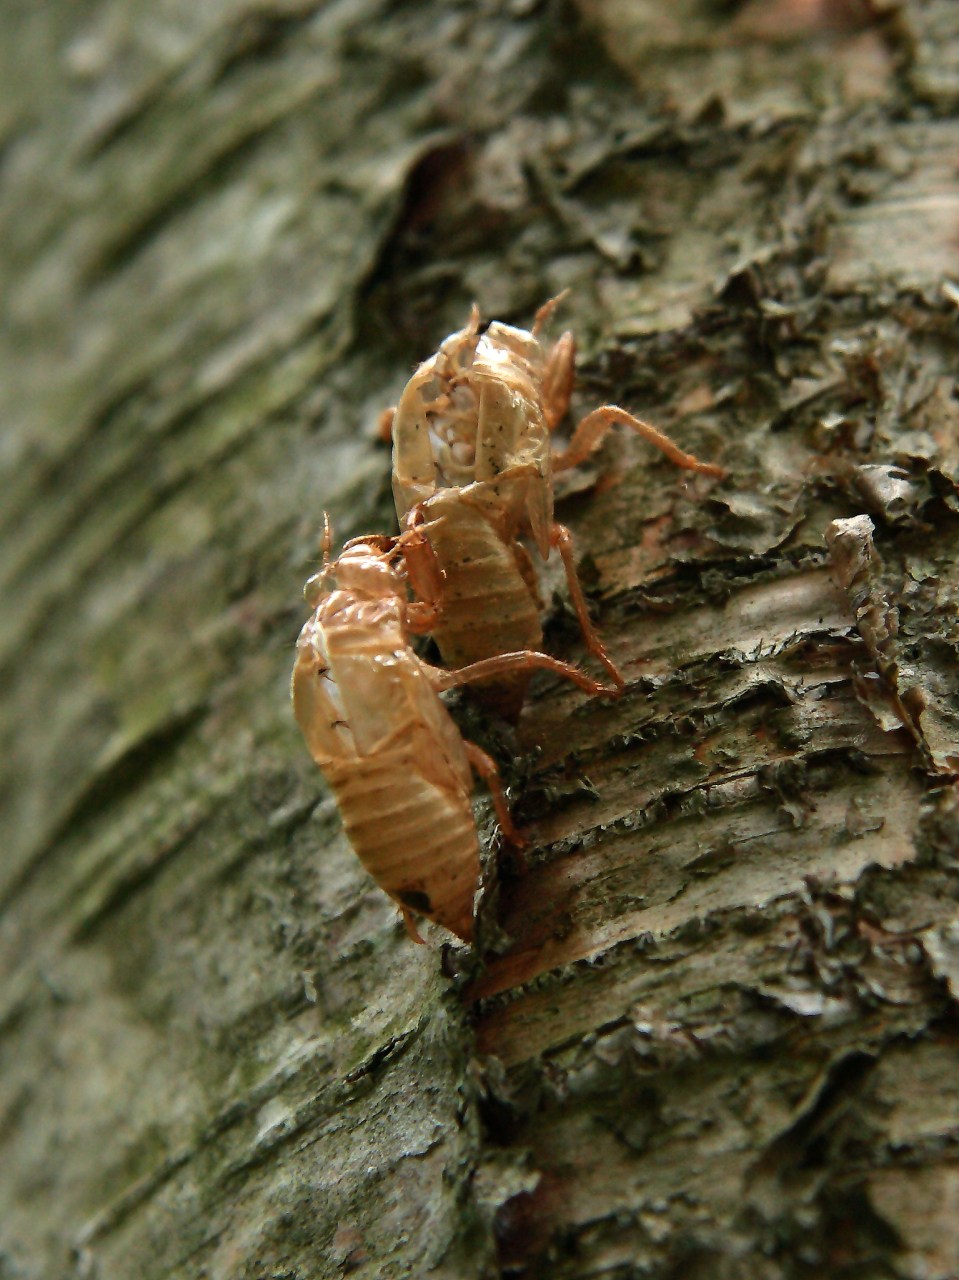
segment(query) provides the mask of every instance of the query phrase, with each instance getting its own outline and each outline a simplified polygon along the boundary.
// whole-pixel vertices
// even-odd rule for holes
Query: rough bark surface
[[[17,1277],[689,1277],[959,1277],[959,566],[959,17],[951,0],[734,4],[698,0],[485,1],[11,1],[0,7],[1,415],[0,1278]],[[612,707],[542,678],[514,736],[461,699],[461,723],[500,759],[533,850],[525,870],[504,861],[481,906],[488,950],[480,967],[465,948],[417,947],[351,853],[288,709],[288,675],[326,507],[339,537],[391,528],[388,453],[375,441],[376,416],[475,299],[486,315],[526,323],[541,301],[561,290],[582,350],[574,410],[623,403],[730,472],[723,483],[680,476],[641,443],[619,437],[562,491],[597,617],[630,688]],[[584,657],[553,565],[546,644],[563,657]],[[489,805],[476,806],[489,845]]]

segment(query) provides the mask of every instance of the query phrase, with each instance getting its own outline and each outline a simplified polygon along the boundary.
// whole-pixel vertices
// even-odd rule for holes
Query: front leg
[[[552,432],[565,416],[569,408],[575,374],[575,340],[572,332],[566,331],[549,351],[545,365],[543,381],[543,411],[548,429]]]
[[[406,631],[411,634],[420,636],[427,635],[437,628],[442,611],[435,605],[420,601],[406,602],[404,613],[404,623]]]
[[[395,406],[383,410],[378,417],[376,432],[376,436],[379,441],[388,445],[392,444],[393,432],[393,423],[396,410]]]
[[[435,551],[426,534],[426,530],[431,527],[424,514],[422,502],[417,502],[408,512],[404,521],[405,529],[396,543],[402,550],[410,586],[420,602],[419,606],[408,605],[407,615],[412,628],[420,633],[431,629],[439,615],[445,584],[445,575],[440,565]],[[418,615],[422,615],[422,622],[416,621]]]
[[[581,464],[601,442],[611,427],[618,423],[628,426],[659,449],[678,467],[721,478],[726,474],[723,468],[716,465],[702,462],[693,455],[686,453],[667,436],[656,428],[616,406],[606,405],[591,412],[578,425],[565,452],[553,456],[552,465],[554,471],[564,470]]]

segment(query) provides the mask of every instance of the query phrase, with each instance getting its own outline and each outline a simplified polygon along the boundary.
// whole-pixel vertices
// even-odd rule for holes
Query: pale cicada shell
[[[432,633],[446,662],[454,667],[522,648],[537,649],[542,642],[536,570],[520,538],[529,536],[545,560],[553,546],[559,550],[586,644],[621,690],[625,683],[591,623],[576,571],[570,532],[553,518],[553,472],[583,462],[614,423],[625,423],[658,447],[678,466],[720,477],[723,470],[685,453],[661,432],[615,406],[603,406],[583,418],[563,454],[552,454],[550,434],[568,410],[574,375],[575,343],[568,331],[547,352],[538,334],[559,299],[541,308],[531,332],[497,322],[482,327],[475,309],[467,328],[446,338],[436,353],[413,373],[392,416],[384,414],[384,424],[392,422],[394,498],[402,527],[425,529],[442,571],[443,588],[438,622]],[[510,719],[518,716],[529,675],[521,673],[485,685],[486,698]]]
[[[421,365],[405,388],[393,418],[393,489],[400,521],[415,504],[429,500],[438,489],[463,489],[478,481],[499,496],[505,506],[514,508],[513,521],[524,511],[541,554],[548,555],[552,508],[551,441],[545,401],[546,353],[535,334],[494,321],[481,332],[475,311],[468,327],[446,339],[434,356]]]
[[[437,693],[466,683],[543,667],[566,676],[591,693],[615,694],[569,665],[540,653],[509,653],[460,672],[443,671],[421,660],[410,647],[409,633],[432,629],[438,612],[434,603],[409,601],[401,556],[413,543],[420,582],[435,588],[440,579],[428,545],[415,532],[404,539],[368,538],[349,545],[336,563],[306,584],[316,611],[300,632],[292,681],[293,710],[311,754],[334,792],[347,836],[364,866],[404,912],[427,916],[467,942],[472,938],[473,901],[479,878],[479,843],[471,806],[472,768],[486,778],[504,835],[519,847],[523,842],[511,821],[494,762],[478,747],[462,737]],[[335,589],[325,590],[322,583],[335,573]]]

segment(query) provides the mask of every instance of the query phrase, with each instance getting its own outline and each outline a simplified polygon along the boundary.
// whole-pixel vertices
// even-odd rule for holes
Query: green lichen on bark
[[[285,2],[153,7],[104,1],[77,8],[41,3],[0,13],[2,382],[0,1022],[0,1276],[539,1276],[948,1277],[956,1274],[957,867],[959,424],[955,376],[959,271],[955,36],[949,2],[823,6],[821,26],[790,30],[798,5],[624,4]],[[638,441],[618,437],[560,492],[598,618],[630,688],[611,708],[541,678],[515,737],[461,703],[462,720],[499,755],[532,847],[526,867],[502,865],[486,962],[415,945],[348,849],[333,805],[298,738],[286,699],[302,582],[315,565],[325,506],[339,538],[390,527],[388,455],[374,440],[378,413],[470,306],[520,324],[559,289],[582,349],[574,410],[623,403],[730,471],[723,483],[680,478]],[[869,591],[897,621],[893,649],[858,619],[823,541],[833,520],[873,523]],[[558,576],[547,567],[548,644],[564,657],[584,658]],[[913,732],[887,711],[891,661]]]

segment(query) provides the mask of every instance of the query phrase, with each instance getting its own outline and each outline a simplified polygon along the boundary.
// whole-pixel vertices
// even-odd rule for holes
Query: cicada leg
[[[343,547],[344,552],[348,551],[357,546],[368,546],[381,555],[390,556],[394,551],[398,540],[390,535],[378,534],[367,534],[348,540]]]
[[[425,532],[429,525],[425,518],[421,503],[417,503],[409,511],[404,522],[405,528],[397,542],[402,551],[409,582],[417,599],[416,603],[407,606],[407,620],[411,630],[421,633],[432,629],[438,617],[444,586],[444,576],[434,549]]]
[[[667,436],[656,428],[615,405],[607,405],[596,409],[580,421],[565,452],[553,455],[552,464],[554,472],[582,464],[600,443],[612,426],[618,423],[628,426],[663,452],[666,457],[678,467],[721,478],[727,473],[717,465],[702,462],[693,455],[686,453]]]
[[[383,410],[380,414],[377,421],[376,436],[378,440],[385,444],[392,444],[393,424],[394,417],[396,410],[394,406]]]
[[[572,332],[566,330],[549,351],[544,369],[542,399],[544,415],[548,429],[552,432],[568,412],[575,376],[575,340]]]
[[[550,320],[555,312],[570,292],[569,287],[540,306],[535,315],[531,333],[534,338],[538,337],[541,330]]]
[[[526,848],[528,843],[520,834],[513,823],[502,787],[498,769],[492,758],[473,742],[464,738],[463,743],[467,757],[471,766],[483,779],[490,792],[499,823],[505,837],[519,850]]]
[[[411,940],[418,945],[426,945],[425,941],[419,935],[413,915],[404,904],[396,903],[401,913],[406,931]]]
[[[539,587],[538,575],[530,553],[518,540],[514,540],[511,547],[516,564],[522,578],[537,608],[541,610],[544,606]]]
[[[485,659],[451,671],[435,667],[426,667],[434,688],[441,692],[467,684],[537,669],[544,669],[565,677],[591,695],[615,699],[622,694],[625,684],[617,669],[612,667],[616,683],[611,686],[601,684],[574,665],[537,651],[522,650]]]
[[[587,647],[603,665],[621,692],[625,687],[625,681],[599,637],[590,617],[576,568],[571,534],[568,528],[554,521],[551,530],[551,542],[560,552],[567,578],[571,598]]]

